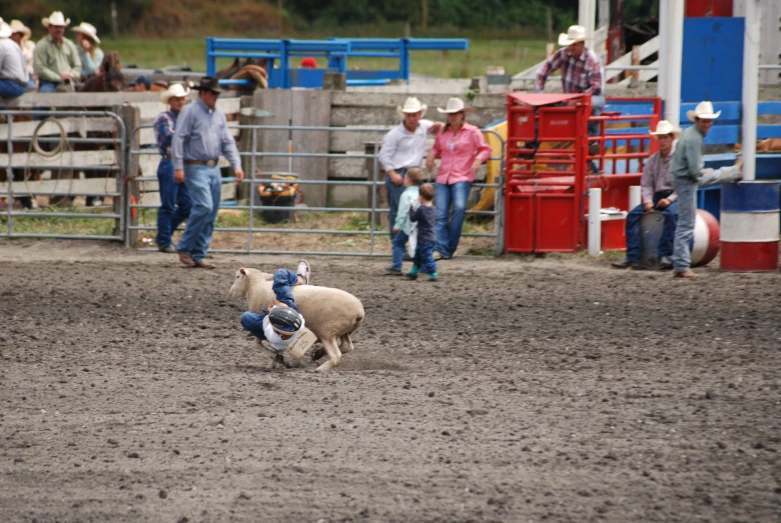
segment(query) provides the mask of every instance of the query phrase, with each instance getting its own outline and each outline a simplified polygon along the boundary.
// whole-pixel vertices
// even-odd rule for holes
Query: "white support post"
[[[597,0],[579,0],[578,19],[578,24],[586,28],[587,46],[593,49],[594,43],[593,39],[595,30],[597,5]]]
[[[599,256],[601,249],[601,189],[597,188],[592,188],[588,190],[589,201],[588,220],[588,247],[589,255],[594,256]]]
[[[683,30],[684,12],[684,0],[671,0],[668,11],[669,19],[669,28],[667,54],[669,61],[667,71],[667,80],[665,86],[665,118],[676,127],[680,122],[680,98],[682,67]]]
[[[743,163],[743,179],[747,181],[755,181],[756,171],[756,146],[759,70],[759,61],[761,10],[760,0],[746,0],[745,7],[744,53],[743,62],[742,108],[742,131],[741,135]]]
[[[627,212],[632,210],[636,207],[641,204],[641,186],[630,186],[629,191],[629,208]]]
[[[659,40],[658,61],[659,67],[657,73],[657,96],[664,100],[666,96],[666,83],[668,76],[666,69],[669,65],[668,46],[668,37],[669,31],[667,25],[669,6],[669,0],[659,0]],[[673,122],[674,126],[677,123]]]

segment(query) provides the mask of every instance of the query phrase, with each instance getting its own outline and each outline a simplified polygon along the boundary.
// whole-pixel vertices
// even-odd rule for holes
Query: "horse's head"
[[[110,92],[115,92],[122,91],[125,86],[125,82],[124,77],[121,72],[121,66],[118,53],[119,52],[113,51],[106,54],[101,65],[101,70],[103,77],[105,91]]]

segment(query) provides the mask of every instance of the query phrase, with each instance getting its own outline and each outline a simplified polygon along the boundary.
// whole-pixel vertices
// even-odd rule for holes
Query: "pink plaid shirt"
[[[561,80],[564,93],[582,93],[594,95],[603,95],[603,78],[600,58],[594,52],[586,47],[579,59],[574,58],[566,47],[560,49],[551,56],[538,71],[535,84],[537,92],[543,92],[547,76],[561,68]]]
[[[441,158],[441,163],[437,172],[436,183],[445,184],[453,184],[466,181],[473,182],[475,175],[471,168],[476,158],[482,163],[488,160],[491,155],[491,149],[479,128],[465,122],[458,133],[454,134],[451,127],[444,129],[437,135],[431,151],[436,158]]]

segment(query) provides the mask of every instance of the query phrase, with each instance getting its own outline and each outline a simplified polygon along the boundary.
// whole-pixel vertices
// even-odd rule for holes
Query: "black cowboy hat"
[[[226,91],[220,87],[218,78],[205,76],[200,79],[199,85],[193,87],[193,89],[201,91],[210,91],[219,94]]]

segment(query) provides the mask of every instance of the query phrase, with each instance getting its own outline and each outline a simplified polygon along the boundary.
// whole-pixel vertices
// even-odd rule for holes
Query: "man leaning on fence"
[[[384,136],[379,159],[387,174],[385,181],[389,208],[389,226],[392,240],[394,236],[392,230],[396,217],[400,198],[404,190],[404,178],[408,168],[419,168],[422,163],[426,148],[426,137],[428,133],[436,134],[441,127],[442,123],[436,123],[430,120],[422,119],[427,110],[427,106],[414,97],[409,97],[405,101],[403,106],[397,107],[397,111],[402,118],[402,123],[395,127]]]
[[[221,177],[218,159],[221,154],[227,157],[235,173],[237,182],[241,182],[244,176],[236,143],[227,125],[227,120],[223,112],[215,106],[222,91],[217,78],[203,77],[194,89],[199,90],[199,99],[181,109],[173,142],[174,181],[184,183],[190,195],[192,206],[185,230],[178,244],[179,260],[187,266],[203,268],[215,268],[205,260],[210,243],[221,200]]]
[[[55,10],[49,17],[42,20],[42,24],[48,29],[49,35],[38,42],[34,55],[34,69],[39,79],[39,92],[44,93],[52,93],[65,90],[74,90],[81,71],[82,66],[75,43],[64,36],[65,27],[70,24],[70,19],[65,19],[63,13]]]

